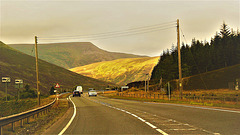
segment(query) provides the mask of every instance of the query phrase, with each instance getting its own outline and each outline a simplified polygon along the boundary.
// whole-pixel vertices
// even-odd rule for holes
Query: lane
[[[76,116],[69,128],[66,130],[64,134],[160,134],[159,132],[154,129],[138,119],[128,114],[123,112],[92,101],[87,98],[89,97],[72,97],[72,99],[76,106]]]
[[[217,134],[217,133],[229,135],[229,134],[233,135],[236,134],[236,135],[240,133],[240,128],[237,127],[240,125],[240,115],[239,111],[233,112],[226,112],[215,110],[209,110],[197,108],[193,108],[189,107],[170,104],[165,104],[147,103],[135,101],[122,100],[116,99],[111,99],[103,97],[91,98],[89,99],[103,103],[106,103],[112,106],[118,107],[133,113],[147,120],[153,124],[167,133],[172,134]]]

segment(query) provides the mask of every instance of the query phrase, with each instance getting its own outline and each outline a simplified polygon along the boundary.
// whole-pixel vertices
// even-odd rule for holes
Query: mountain
[[[142,81],[146,79],[146,76],[147,72],[150,76],[151,71],[152,73],[153,68],[157,63],[159,59],[159,57],[144,57],[142,58],[129,58],[121,59],[110,61],[100,62],[71,69],[70,70],[77,73],[90,77],[97,79],[106,81],[114,83],[121,85],[125,85],[131,82],[136,81]]]
[[[14,80],[17,79],[23,79],[24,83],[24,85],[29,84],[31,88],[36,88],[36,84],[35,61],[35,57],[31,56],[28,55],[14,49],[6,45],[2,42],[0,40],[0,77],[11,77],[11,83],[9,87],[8,88],[9,93],[13,95],[16,93],[16,89],[14,87]],[[39,71],[40,89],[41,93],[46,94],[49,92],[50,88],[58,83],[60,84],[60,86],[63,90],[70,89],[78,85],[82,85],[84,89],[88,89],[89,87],[98,89],[102,88],[106,88],[108,86],[114,86],[114,84],[108,83],[102,81],[87,77],[81,75],[70,71],[61,67],[54,65],[39,59]],[[0,97],[4,96],[5,89],[2,83],[0,83]]]
[[[71,42],[67,43],[60,43],[42,44],[38,44],[38,48],[39,58],[46,61],[65,68],[68,69],[76,67],[104,61],[109,61],[122,58],[133,58],[144,57],[142,56],[141,56],[130,54],[111,52],[106,51],[101,49],[89,42]],[[33,56],[35,55],[34,50],[34,44],[9,44],[9,46],[20,51]]]

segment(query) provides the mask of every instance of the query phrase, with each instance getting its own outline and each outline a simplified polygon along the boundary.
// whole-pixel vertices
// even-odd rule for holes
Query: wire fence
[[[202,95],[191,94],[187,94],[183,95],[182,100],[179,95],[175,95],[157,94],[152,94],[148,93],[144,94],[140,93],[136,94],[122,93],[117,93],[117,96],[126,97],[140,98],[147,99],[158,99],[163,100],[180,101],[187,101],[191,102],[192,101],[198,103],[211,103],[232,104],[238,104],[239,106],[239,95],[224,96],[214,95],[206,95],[202,94]]]

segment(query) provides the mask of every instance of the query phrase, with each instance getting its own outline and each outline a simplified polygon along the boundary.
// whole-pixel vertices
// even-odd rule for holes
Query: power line
[[[60,39],[58,38],[64,39],[68,39],[85,38],[92,38],[108,36],[119,35],[134,33],[139,32],[139,33],[153,30],[158,29],[166,28],[171,26],[175,26],[173,25],[176,23],[170,22],[166,23],[158,24],[155,25],[140,27],[124,30],[118,31],[114,31],[110,32],[100,33],[84,35],[80,35],[66,36],[61,36],[45,37],[40,37],[39,39],[46,40],[53,39],[51,40],[56,39]]]
[[[190,53],[192,57],[197,69],[200,76],[200,78],[204,85],[206,89],[208,89],[206,84],[203,78],[202,77],[201,73],[199,69],[196,61],[190,48],[189,49]],[[187,45],[187,42],[182,30],[181,28],[181,31]]]
[[[168,26],[170,27],[161,28],[149,29],[141,31],[135,31],[120,33],[113,34],[103,35],[101,37],[101,35],[89,37],[79,37],[63,38],[38,38],[41,40],[45,40],[43,41],[49,40],[47,41],[52,40],[63,40],[84,39],[93,40],[106,39],[120,37],[134,35],[142,34],[147,33],[159,31],[165,30],[173,28],[175,28],[175,26]]]

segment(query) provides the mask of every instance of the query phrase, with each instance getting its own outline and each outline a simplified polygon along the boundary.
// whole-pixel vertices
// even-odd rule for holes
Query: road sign
[[[5,83],[10,83],[11,80],[10,77],[2,77],[2,82]]]
[[[23,80],[21,79],[15,79],[15,84],[22,84],[23,82]]]
[[[55,86],[55,88],[60,88],[60,85],[57,83]]]

